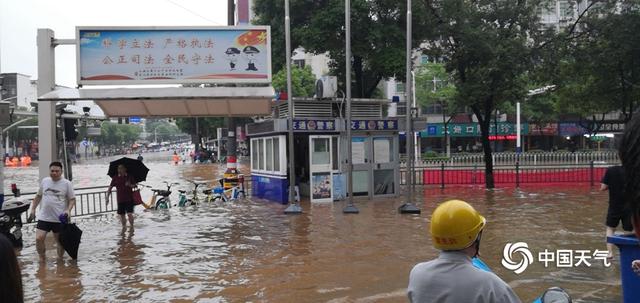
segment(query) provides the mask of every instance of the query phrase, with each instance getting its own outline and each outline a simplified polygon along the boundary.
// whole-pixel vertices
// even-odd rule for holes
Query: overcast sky
[[[37,79],[37,54],[36,37],[38,28],[49,28],[53,30],[57,39],[75,39],[75,26],[223,26],[227,24],[227,0],[111,0],[107,1],[87,0],[0,0],[0,72],[5,73],[15,72],[30,75],[32,80]],[[77,86],[76,81],[75,46],[56,46],[56,84],[72,87]]]

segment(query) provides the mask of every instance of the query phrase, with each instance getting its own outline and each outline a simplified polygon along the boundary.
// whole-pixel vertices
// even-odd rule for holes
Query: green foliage
[[[224,117],[198,117],[198,125],[199,133],[201,137],[211,137],[215,136],[217,127],[226,127],[224,121]],[[180,131],[187,134],[194,136],[196,132],[195,123],[195,118],[176,118],[176,124]]]
[[[145,123],[146,123],[145,128],[148,135],[148,140],[154,140],[156,136],[159,142],[168,141],[175,138],[182,133],[178,126],[174,125],[163,119],[147,119]]]
[[[574,114],[584,117],[600,116],[605,113],[618,110],[622,111],[624,119],[630,119],[631,115],[637,107],[637,101],[640,97],[640,38],[636,31],[640,26],[640,12],[638,5],[625,7],[624,3],[630,4],[635,1],[609,1],[593,9],[594,13],[587,16],[580,22],[581,31],[572,35],[566,34],[566,39],[571,39],[565,50],[564,55],[558,62],[559,77],[557,79],[560,97],[558,107],[561,112]],[[616,9],[619,4],[622,9]]]
[[[436,0],[424,2],[430,13],[429,19],[434,21],[431,25],[433,29],[430,36],[429,47],[424,51],[432,58],[443,58],[447,72],[451,75],[456,89],[455,104],[460,107],[469,106],[478,119],[482,133],[482,139],[486,163],[486,187],[494,188],[493,175],[493,164],[490,157],[491,149],[488,137],[489,124],[495,108],[523,98],[525,94],[526,80],[526,72],[532,67],[534,54],[532,41],[536,41],[536,33],[539,26],[536,7],[541,1],[514,1],[508,0],[494,1]]]
[[[142,132],[142,128],[138,125],[126,124],[120,124],[109,122],[104,122],[101,126],[101,139],[104,144],[109,145],[113,145],[132,144],[137,140]]]
[[[455,105],[456,89],[452,78],[447,72],[444,63],[427,63],[418,67],[415,73],[416,91],[416,100],[419,105],[424,106],[435,104],[444,104],[447,109],[449,109],[448,112],[455,112],[456,104]]]
[[[403,82],[405,76],[406,18],[406,2],[394,0],[351,0],[351,14],[353,69],[353,97],[368,97],[372,96],[380,80],[393,77]],[[330,65],[333,74],[338,76],[340,89],[344,90],[345,68],[345,5],[343,0],[292,0],[290,4],[292,50],[299,46],[311,53],[322,54],[327,53],[332,61]],[[285,59],[284,0],[257,0],[253,3],[256,14],[255,24],[270,25],[272,36],[272,60],[274,71],[283,69]],[[413,25],[423,29],[428,28],[425,24],[428,20],[424,6],[416,0],[413,5]],[[426,30],[414,30],[412,40],[415,48],[424,39]]]
[[[315,77],[309,65],[302,68],[295,66],[291,69],[292,87],[294,97],[313,97],[315,90]],[[282,69],[273,76],[272,85],[276,91],[287,91],[287,80],[286,69]]]

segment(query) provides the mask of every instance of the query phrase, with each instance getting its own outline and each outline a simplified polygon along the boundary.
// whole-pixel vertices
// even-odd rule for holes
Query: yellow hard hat
[[[472,245],[486,224],[486,219],[477,212],[472,206],[465,202],[460,200],[451,200],[443,203],[436,208],[432,215],[430,227],[430,231],[435,248],[442,250],[461,250]]]

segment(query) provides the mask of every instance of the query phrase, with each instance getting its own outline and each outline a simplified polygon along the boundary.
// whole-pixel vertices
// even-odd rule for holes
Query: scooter
[[[559,287],[551,287],[545,291],[542,295],[534,300],[533,303],[572,303],[572,299],[568,293],[563,289]],[[472,258],[472,263],[475,267],[488,272],[492,272],[490,268],[478,257]]]
[[[12,190],[15,197],[4,201],[0,209],[0,233],[6,236],[16,248],[23,248],[22,233],[22,213],[28,211],[32,200],[20,198],[19,190],[14,183],[12,186]]]

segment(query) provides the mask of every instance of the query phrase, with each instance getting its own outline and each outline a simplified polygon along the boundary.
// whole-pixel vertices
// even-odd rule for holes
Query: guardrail
[[[593,161],[586,165],[557,165],[533,166],[521,165],[517,161],[514,166],[494,166],[494,182],[497,184],[509,184],[518,187],[522,184],[541,184],[564,183],[587,183],[593,186],[602,179],[608,165],[597,164]],[[441,189],[448,185],[481,185],[485,184],[485,172],[484,165],[464,166],[448,166],[441,162],[440,167],[417,167],[413,172],[414,185],[440,185]],[[400,170],[400,185],[406,185],[407,170]]]
[[[107,204],[107,192],[108,186],[99,186],[95,187],[90,187],[73,189],[76,197],[76,204],[71,215],[72,217],[92,215],[114,212],[117,210],[117,205],[115,202],[115,194],[112,194]],[[251,178],[245,177],[245,196],[251,196]],[[20,194],[22,198],[33,199],[38,192],[28,192]],[[27,222],[28,211],[22,214],[23,222]],[[7,195],[6,197],[8,200],[11,196]]]
[[[97,187],[78,188],[74,190],[76,198],[76,204],[72,212],[71,216],[81,216],[98,214],[116,211],[116,208],[113,202],[113,195],[111,198],[108,205],[107,203],[106,190],[109,186],[99,186]],[[35,198],[36,192],[30,192],[26,193],[22,193],[20,197],[31,199]],[[23,214],[23,222],[27,221],[28,211]]]
[[[611,164],[619,163],[617,152],[613,151],[604,151],[602,152],[557,152],[535,153],[523,153],[519,154],[513,153],[494,153],[492,157],[494,165],[515,165],[517,161],[522,165],[549,165],[572,164],[588,164],[592,161],[596,163]],[[449,166],[468,166],[484,164],[484,154],[480,153],[468,154],[453,155],[449,158],[445,159],[440,158],[432,159],[425,158],[416,161],[415,167],[428,167],[439,166],[443,163]],[[406,157],[403,157],[400,162],[402,167],[406,165]]]

